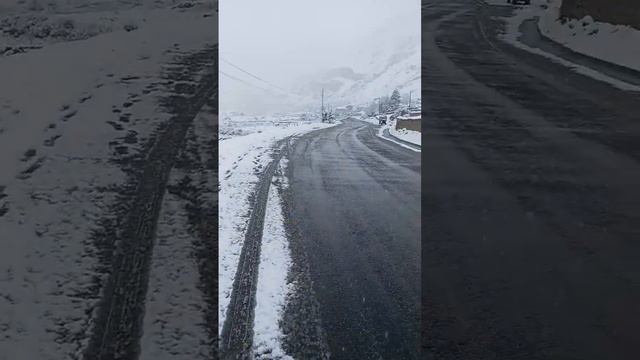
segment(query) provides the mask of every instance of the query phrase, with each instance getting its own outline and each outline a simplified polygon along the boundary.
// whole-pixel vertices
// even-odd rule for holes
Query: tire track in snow
[[[251,357],[253,341],[253,327],[259,263],[262,237],[269,190],[273,177],[283,153],[283,146],[289,142],[289,138],[279,141],[276,145],[272,161],[268,164],[261,176],[253,198],[253,209],[250,216],[240,257],[225,321],[222,330],[220,347],[222,359],[247,359]]]
[[[84,355],[84,359],[99,360],[137,359],[140,350],[139,343],[141,337],[145,298],[148,284],[149,269],[158,217],[169,174],[179,149],[184,145],[186,134],[195,117],[208,99],[215,93],[217,83],[215,75],[212,71],[207,71],[202,77],[198,86],[190,91],[175,91],[167,97],[162,105],[174,116],[161,128],[154,145],[149,151],[137,184],[137,190],[130,209],[123,219],[123,236],[113,255],[113,269],[106,283],[97,317],[90,340]],[[168,77],[174,80],[194,76],[212,66],[217,53],[217,48],[213,47],[187,56],[180,60],[178,66],[170,71]]]

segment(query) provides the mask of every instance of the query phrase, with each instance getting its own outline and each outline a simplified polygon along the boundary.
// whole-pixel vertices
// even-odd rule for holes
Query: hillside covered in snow
[[[381,23],[379,28],[367,38],[355,46],[352,57],[353,62],[340,67],[334,68],[300,78],[294,92],[304,95],[317,98],[324,87],[327,99],[336,105],[340,105],[348,103],[366,103],[379,96],[390,95],[393,90],[397,89],[402,93],[407,93],[412,90],[414,94],[420,94],[420,21],[403,15],[391,19],[385,23]]]

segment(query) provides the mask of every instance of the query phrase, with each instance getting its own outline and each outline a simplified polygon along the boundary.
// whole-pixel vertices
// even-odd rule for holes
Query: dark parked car
[[[507,3],[514,4],[522,3],[526,5],[530,5],[531,4],[531,0],[507,0]]]

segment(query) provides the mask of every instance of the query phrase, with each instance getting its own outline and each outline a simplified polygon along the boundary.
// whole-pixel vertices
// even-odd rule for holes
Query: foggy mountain
[[[356,45],[352,57],[353,61],[346,66],[334,68],[305,76],[299,79],[294,89],[295,93],[317,99],[320,95],[323,87],[325,90],[325,98],[329,102],[336,105],[367,102],[378,96],[390,95],[393,90],[397,88],[402,93],[414,92],[419,94],[420,88],[420,46],[419,27],[407,26],[407,16],[394,18],[383,25],[368,38]]]
[[[256,2],[250,12],[239,2],[230,1],[221,3],[221,29],[220,50],[221,57],[220,70],[220,105],[223,112],[230,111],[259,114],[296,111],[319,111],[321,90],[324,86],[327,101],[332,106],[354,102],[369,103],[376,97],[389,95],[396,87],[404,94],[411,90],[419,91],[420,85],[420,9],[418,1],[409,0],[392,2],[381,0],[355,0],[347,2],[332,0],[321,2],[301,2],[293,0],[275,0],[267,3]],[[267,81],[261,81],[247,72]]]

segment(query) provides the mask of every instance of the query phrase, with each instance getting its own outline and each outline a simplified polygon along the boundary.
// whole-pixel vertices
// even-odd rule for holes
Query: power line
[[[253,84],[247,82],[234,76],[228,74],[220,70],[219,72],[229,78],[235,80],[244,84],[251,87],[254,87],[263,91],[268,92],[272,92],[272,91]]]
[[[259,77],[259,76],[255,75],[248,71],[226,60],[221,58],[222,61],[227,64],[243,72],[244,73],[249,75],[256,79],[265,83],[273,87],[286,93],[290,92],[274,84]]]
[[[284,95],[295,98],[299,99],[303,98],[298,94],[295,94],[291,92],[289,92],[277,86],[272,84],[267,81],[260,78],[252,74],[247,71],[236,66],[223,59],[222,60],[230,65],[235,68],[271,86],[276,88],[284,93]],[[247,85],[256,87],[261,89],[262,90],[267,91],[273,93],[271,90],[268,90],[243,81],[243,80],[233,77],[235,80],[240,81]],[[229,74],[225,74],[225,75],[230,76]]]

